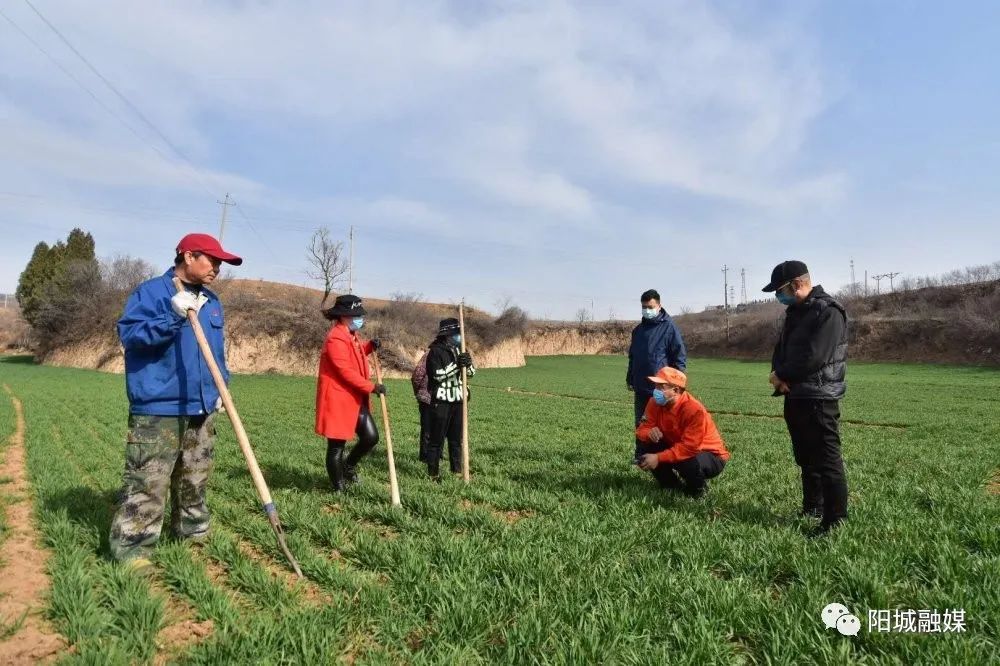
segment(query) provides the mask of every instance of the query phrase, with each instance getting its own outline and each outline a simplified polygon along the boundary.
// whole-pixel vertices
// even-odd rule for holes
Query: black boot
[[[817,519],[822,518],[822,508],[818,507],[803,507],[798,514],[800,518]]]
[[[356,470],[356,466],[348,464],[345,467],[345,478],[347,483],[354,484],[360,484],[360,478]]]
[[[441,483],[439,468],[439,462],[435,461],[427,462],[428,473],[431,479],[436,482]]]
[[[345,478],[344,449],[342,445],[328,447],[326,462],[327,471],[334,491],[341,492],[346,488]]]

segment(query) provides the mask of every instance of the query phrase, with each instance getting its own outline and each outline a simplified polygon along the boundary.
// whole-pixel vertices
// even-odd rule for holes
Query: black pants
[[[648,401],[653,395],[649,392],[637,388],[634,392],[635,427],[637,428],[644,413]],[[634,454],[637,459],[640,455],[645,444],[635,437],[635,450]]]
[[[656,468],[650,471],[662,488],[677,489],[692,495],[697,495],[703,492],[706,486],[706,481],[719,475],[724,469],[725,461],[713,453],[703,451],[688,459],[673,463],[660,462]],[[666,449],[666,444],[662,442],[654,444],[643,444],[641,453],[658,453]]]
[[[794,458],[801,471],[804,512],[817,512],[821,510],[825,526],[847,518],[848,491],[841,450],[839,427],[840,410],[838,400],[786,398],[784,404],[784,417],[791,437]]]
[[[442,455],[444,442],[447,438],[449,460],[451,471],[457,473],[462,471],[461,451],[462,429],[462,402],[450,403],[446,402],[434,403],[430,406],[430,424],[427,457],[428,470],[432,475],[436,475]]]
[[[419,450],[419,460],[422,462],[427,462],[427,452],[429,445],[431,429],[432,411],[431,405],[426,403],[418,402],[420,421]]]
[[[345,467],[348,475],[362,458],[368,454],[378,443],[379,435],[373,419],[367,405],[362,405],[355,431],[358,437],[357,443],[344,460],[343,455],[346,440],[338,439],[328,439],[328,444],[326,458],[326,467],[330,478],[335,487],[342,483]]]

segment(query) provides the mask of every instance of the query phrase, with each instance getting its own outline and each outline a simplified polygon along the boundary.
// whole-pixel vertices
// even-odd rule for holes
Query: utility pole
[[[223,202],[218,202],[222,207],[219,236],[218,241],[222,244],[226,224],[228,207],[236,204],[230,201],[230,194],[226,192],[225,198]]]
[[[353,294],[353,269],[354,247],[354,239],[353,226],[351,224],[349,234],[349,284],[348,293]]]
[[[901,273],[897,272],[891,272],[884,275],[890,279],[890,291],[894,291],[893,282],[894,277],[898,276]]]
[[[876,295],[880,295],[880,284],[881,280],[889,276],[886,274],[881,274],[877,275],[872,275],[872,279],[876,281]]]
[[[853,257],[850,261],[851,277],[851,290],[852,296],[857,297],[857,289],[855,275],[855,270]]]
[[[729,291],[728,282],[728,266],[724,264],[722,271],[724,275],[724,312],[727,344],[729,343],[730,337],[730,330],[728,298]]]
[[[591,321],[596,321],[595,308],[595,301],[593,297],[591,299]]]
[[[746,288],[746,272],[745,268],[741,268],[741,301],[745,306],[748,302],[748,298]]]

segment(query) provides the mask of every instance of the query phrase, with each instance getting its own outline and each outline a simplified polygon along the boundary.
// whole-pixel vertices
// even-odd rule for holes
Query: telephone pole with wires
[[[353,225],[351,225],[349,232],[349,266],[348,270],[349,274],[349,282],[348,293],[353,294],[353,276],[354,254],[354,238]]]
[[[724,265],[722,269],[724,277],[724,312],[726,335],[727,344],[730,340],[729,302],[728,266]]]
[[[880,281],[888,276],[884,274],[880,274],[878,275],[872,275],[872,279],[876,281],[876,295],[880,294]]]
[[[224,201],[217,201],[218,204],[222,205],[222,211],[221,215],[219,236],[218,239],[221,245],[223,239],[227,218],[227,211],[230,206],[235,206],[235,202],[230,202],[230,194],[226,193]]]

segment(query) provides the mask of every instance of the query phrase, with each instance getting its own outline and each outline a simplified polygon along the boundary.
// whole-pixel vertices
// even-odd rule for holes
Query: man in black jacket
[[[426,459],[429,475],[435,480],[439,480],[439,464],[445,439],[447,439],[450,467],[453,473],[461,473],[462,403],[464,393],[467,400],[469,393],[467,387],[463,386],[461,368],[466,368],[468,377],[476,372],[469,352],[460,352],[461,338],[459,321],[454,318],[446,318],[439,323],[439,330],[436,338],[429,347],[426,364],[427,383],[430,396],[430,425]]]
[[[839,428],[839,401],[846,393],[847,333],[847,316],[843,306],[826,293],[820,285],[813,286],[806,265],[800,261],[785,261],[774,268],[770,283],[763,288],[763,292],[775,292],[778,300],[787,307],[783,328],[772,357],[772,370],[769,380],[776,396],[784,395],[784,417],[791,437],[795,461],[801,468],[803,498],[802,515],[822,518],[821,529],[824,533],[847,518],[848,491],[841,452]]]
[[[628,355],[626,382],[627,389],[634,393],[634,410],[635,426],[637,428],[655,388],[647,378],[654,375],[666,366],[686,372],[686,348],[679,330],[660,302],[660,294],[653,288],[642,293],[640,300],[642,311],[642,320],[632,331]],[[643,443],[636,438],[632,461],[637,465],[644,449]]]

